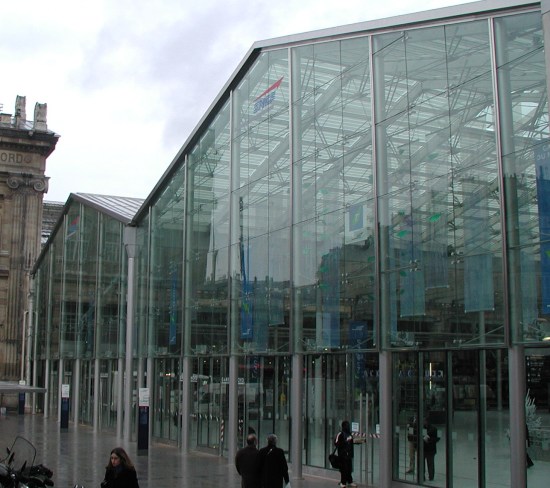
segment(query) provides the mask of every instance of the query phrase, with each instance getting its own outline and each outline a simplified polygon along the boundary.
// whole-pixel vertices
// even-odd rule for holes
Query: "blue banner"
[[[420,239],[414,226],[412,216],[408,215],[404,218],[403,225],[397,236],[401,239],[399,274],[400,280],[400,317],[420,316],[425,314],[425,294],[424,273],[421,266],[422,256],[421,252]]]
[[[352,231],[361,230],[364,226],[364,217],[363,212],[364,214],[363,204],[361,203],[350,206],[349,211],[349,230]]]
[[[319,285],[321,296],[322,341],[319,345],[323,347],[335,348],[340,346],[340,272],[341,248],[334,248],[327,254],[323,256],[319,271],[320,280]]]
[[[447,240],[447,214],[442,207],[441,211],[435,211],[427,218],[427,235],[425,239],[426,245],[426,250],[423,262],[423,266],[425,270],[425,283],[426,289],[449,287],[448,273]]]
[[[177,321],[177,301],[178,280],[177,265],[173,261],[170,265],[171,284],[170,293],[169,318],[169,345],[176,345]]]
[[[477,195],[473,195],[470,199],[464,201],[464,246],[465,250],[464,267],[464,306],[465,312],[477,312],[494,310],[493,258],[490,247],[491,240],[487,197],[480,201]]]
[[[246,263],[246,259],[244,249],[244,244],[241,237],[240,249],[242,293],[241,300],[241,339],[245,340],[249,340],[253,339],[253,289],[247,278]]]

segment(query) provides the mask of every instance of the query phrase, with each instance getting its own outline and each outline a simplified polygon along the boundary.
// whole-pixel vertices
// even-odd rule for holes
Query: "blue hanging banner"
[[[320,313],[320,319],[322,322],[322,343],[318,345],[324,347],[335,348],[340,347],[340,282],[341,248],[334,248],[324,255],[319,270],[320,279],[319,286],[321,297],[321,302],[322,310]]]
[[[241,320],[241,339],[246,340],[253,340],[253,289],[247,278],[246,264],[247,258],[245,255],[244,243],[242,237],[240,244],[241,274],[242,289],[240,318]],[[248,257],[251,251],[248,248]]]
[[[534,153],[536,169],[536,179],[538,208],[539,226],[540,258],[541,292],[542,296],[541,313],[546,315],[550,314],[550,144],[544,143],[534,149]]]
[[[169,330],[169,345],[176,345],[177,326],[178,288],[178,280],[177,265],[174,261],[170,264],[171,272],[171,281],[170,296],[169,317],[170,321]]]
[[[494,310],[493,258],[490,247],[491,243],[488,203],[487,198],[479,199],[474,195],[469,199],[464,201],[464,247],[465,251],[464,266],[464,309],[466,313]]]
[[[399,228],[396,236],[401,240],[400,247],[399,261],[400,265],[399,273],[400,295],[400,317],[412,317],[425,315],[425,284],[421,250],[420,233],[417,226],[415,227],[412,215],[405,215],[402,224]]]

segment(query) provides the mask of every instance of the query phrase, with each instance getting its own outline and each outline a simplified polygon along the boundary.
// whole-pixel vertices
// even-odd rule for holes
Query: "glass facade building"
[[[262,438],[275,431],[296,475],[319,472],[332,477],[327,457],[342,419],[350,420],[356,437],[354,476],[357,481],[383,487],[425,483],[424,444],[410,441],[424,418],[438,429],[433,486],[466,487],[527,486],[526,446],[540,473],[550,472],[550,223],[550,161],[544,19],[539,2],[488,1],[255,43],[148,197],[127,220],[115,217],[85,198],[71,203],[35,268],[35,376],[40,386],[50,386],[45,408],[58,412],[60,384],[70,383],[77,392],[71,399],[73,419],[135,435],[137,388],[150,388],[150,437],[171,440],[186,449],[204,449],[231,459],[251,428]],[[77,222],[79,239],[71,242],[73,222]]]

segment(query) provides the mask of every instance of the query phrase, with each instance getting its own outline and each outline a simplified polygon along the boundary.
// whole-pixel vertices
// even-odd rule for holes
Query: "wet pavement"
[[[199,452],[183,453],[175,446],[154,442],[145,455],[137,455],[137,443],[118,438],[115,433],[103,432],[96,433],[90,426],[69,424],[69,428],[62,433],[57,419],[44,419],[42,415],[8,413],[4,416],[0,416],[0,457],[4,457],[5,449],[10,446],[17,435],[24,437],[33,443],[37,451],[35,464],[44,464],[54,472],[53,480],[57,488],[71,488],[76,484],[82,485],[86,488],[99,488],[112,447],[121,446],[126,450],[136,466],[140,488],[188,487],[197,486],[204,488],[240,488],[240,478],[236,472],[233,462],[221,457]],[[303,479],[294,479],[291,472],[291,488],[335,488],[337,484],[336,480],[304,475]]]

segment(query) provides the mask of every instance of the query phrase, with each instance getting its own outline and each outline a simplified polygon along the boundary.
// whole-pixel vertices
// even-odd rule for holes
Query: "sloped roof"
[[[64,218],[73,202],[81,203],[95,210],[111,217],[125,225],[127,225],[131,223],[139,208],[143,205],[144,199],[132,197],[126,197],[84,193],[71,193],[59,214],[57,221],[53,227],[31,271],[31,275],[35,274],[43,258],[46,253],[50,243],[63,223]]]
[[[72,193],[69,198],[73,199],[91,207],[112,217],[126,224],[130,223],[136,213],[143,203],[144,199],[139,198],[105,195],[82,193]]]

